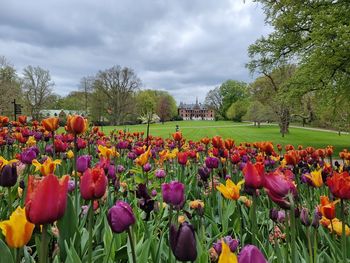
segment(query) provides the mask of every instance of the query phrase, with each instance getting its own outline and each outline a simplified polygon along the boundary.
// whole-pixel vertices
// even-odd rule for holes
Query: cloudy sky
[[[27,65],[39,66],[49,70],[55,84],[55,93],[65,95],[78,88],[79,81],[82,77],[96,74],[98,70],[103,70],[116,65],[131,67],[141,79],[144,88],[168,90],[178,101],[191,102],[198,96],[200,100],[204,100],[207,91],[228,79],[233,79],[250,82],[252,78],[244,65],[248,61],[247,52],[248,46],[261,36],[269,33],[269,28],[264,25],[264,17],[260,6],[248,0],[169,0],[102,0],[62,0],[50,1],[44,0],[26,1],[0,0],[0,54],[6,57],[20,73]]]

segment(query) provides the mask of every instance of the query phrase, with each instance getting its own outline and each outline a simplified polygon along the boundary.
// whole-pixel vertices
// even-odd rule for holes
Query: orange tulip
[[[22,124],[26,124],[27,120],[27,116],[22,115],[18,117],[18,121]]]
[[[328,197],[326,196],[321,196],[320,199],[321,199],[321,203],[319,206],[319,210],[325,218],[329,219],[330,220],[334,219],[336,216],[335,206],[339,201],[339,200],[331,202],[330,202]]]
[[[346,171],[341,173],[334,172],[332,176],[327,178],[327,184],[329,188],[333,195],[339,198],[344,199],[350,199],[350,174]]]
[[[181,141],[182,137],[182,133],[179,131],[174,133],[173,132],[172,136],[175,141]]]
[[[45,129],[47,131],[51,132],[57,130],[59,126],[59,118],[55,117],[51,117],[49,118],[43,119],[42,121],[42,125]]]
[[[67,118],[67,124],[65,128],[69,132],[76,135],[84,133],[87,130],[88,126],[87,119],[83,118],[82,116],[78,115],[70,116],[70,114]]]

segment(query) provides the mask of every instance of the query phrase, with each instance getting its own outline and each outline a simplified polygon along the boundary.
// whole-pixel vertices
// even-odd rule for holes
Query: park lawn
[[[237,143],[244,142],[269,141],[273,142],[275,144],[283,144],[281,145],[291,144],[295,146],[301,145],[306,146],[312,146],[316,148],[323,148],[329,145],[334,145],[336,154],[344,148],[350,148],[350,134],[343,134],[340,136],[336,133],[331,132],[307,130],[302,128],[290,128],[290,133],[283,138],[279,132],[278,126],[274,125],[263,125],[259,128],[254,126],[248,126],[250,123],[235,123],[228,121],[179,121],[177,122],[169,122],[162,124],[150,124],[150,134],[154,136],[169,137],[175,132],[176,125],[178,125],[185,138],[188,140],[198,140],[204,137],[212,137],[218,135],[224,138],[233,138]],[[107,133],[114,129],[120,130],[124,130],[132,132],[138,131],[142,131],[146,132],[146,124],[141,125],[111,126],[103,127],[103,131]]]

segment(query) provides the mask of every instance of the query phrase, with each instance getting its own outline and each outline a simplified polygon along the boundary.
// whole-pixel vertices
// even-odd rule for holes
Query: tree
[[[288,80],[292,77],[295,70],[295,65],[285,65],[275,69],[271,73],[266,73],[262,76],[257,78],[250,88],[253,95],[253,99],[257,100],[261,103],[269,107],[276,114],[282,137],[289,132],[289,124],[291,119],[292,103],[293,98],[286,96],[285,92],[286,88],[288,91]]]
[[[270,72],[275,68],[288,62],[292,61],[298,65],[296,73],[289,81],[297,84],[300,96],[310,91],[321,91],[325,89],[334,89],[336,85],[338,89],[348,90],[348,84],[350,80],[350,28],[349,24],[350,10],[350,2],[345,0],[333,1],[311,1],[307,0],[293,1],[284,1],[254,0],[262,4],[266,17],[266,22],[271,25],[275,30],[266,37],[262,37],[249,47],[248,53],[251,59],[247,66],[252,72],[265,73]],[[296,91],[294,88],[292,92]]]
[[[83,77],[80,82],[79,91],[80,89],[83,93],[84,101],[84,108],[85,112],[88,112],[89,99],[90,99],[92,91],[93,91],[94,78],[90,76],[91,77]]]
[[[246,99],[242,100],[239,100],[231,104],[226,113],[227,118],[230,120],[236,121],[237,122],[241,122],[242,120],[242,118],[247,112],[249,104],[249,101]]]
[[[133,96],[134,92],[138,90],[141,85],[141,81],[137,76],[132,69],[126,67],[122,68],[121,66],[115,66],[111,68],[103,71],[99,71],[95,79],[94,84],[94,89],[100,96],[101,92],[105,97],[106,101],[102,104],[106,105],[106,110],[110,112],[109,119],[112,125],[118,125],[125,121],[132,113],[133,105]]]
[[[24,95],[25,105],[28,109],[29,112],[33,119],[39,119],[39,114],[42,109],[47,105],[48,99],[52,93],[52,88],[55,84],[51,81],[51,77],[49,71],[45,70],[38,66],[36,67],[29,66],[24,69],[23,73],[22,84],[22,88]]]
[[[12,103],[15,98],[17,100],[16,103],[20,103],[21,94],[20,83],[16,71],[12,65],[7,61],[5,57],[0,56],[0,95],[1,93],[0,100],[0,114],[10,116],[14,112]]]
[[[175,99],[167,92],[163,91],[159,94],[157,101],[156,112],[159,117],[160,117],[160,121],[163,123],[170,120],[177,115],[177,107]]]
[[[235,81],[237,80],[227,80],[219,87],[214,88],[214,89],[209,91],[206,96],[205,103],[210,108],[214,109],[216,116],[216,118],[221,119],[227,119],[226,113],[229,107],[234,103],[240,100],[246,99],[248,95],[247,92],[247,84],[243,82]]]
[[[242,118],[245,120],[253,121],[254,122],[254,126],[258,125],[259,128],[261,123],[262,122],[267,121],[271,121],[275,120],[275,116],[271,108],[263,104],[257,100],[254,100],[250,102],[246,115]]]

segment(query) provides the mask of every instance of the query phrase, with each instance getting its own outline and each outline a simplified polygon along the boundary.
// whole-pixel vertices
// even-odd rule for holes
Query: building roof
[[[198,103],[198,100],[196,103],[188,104],[181,102],[180,101],[179,109],[196,110],[194,109],[201,110],[208,110],[208,107],[205,105],[201,103]]]
[[[46,110],[41,110],[40,113],[41,114],[44,116],[59,116],[61,112],[63,112],[67,115],[86,115],[86,113],[85,111],[73,110],[66,110],[62,109],[60,110],[54,110],[44,109]]]

